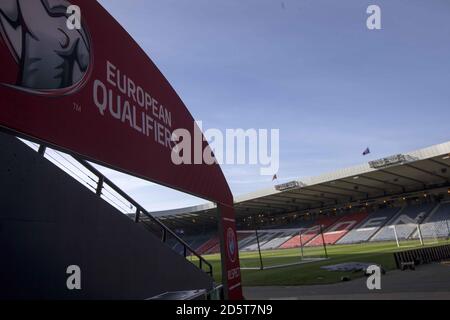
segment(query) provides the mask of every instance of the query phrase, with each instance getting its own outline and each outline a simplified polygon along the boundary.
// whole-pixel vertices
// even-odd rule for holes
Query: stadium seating
[[[190,246],[200,254],[204,255],[205,254],[212,254],[220,252],[220,240],[216,235],[206,234],[207,235],[191,236],[183,237],[183,240],[187,242]],[[246,233],[238,233],[237,236],[238,243],[244,241],[248,238],[250,238],[253,233],[250,232]],[[183,249],[180,245],[174,243],[173,249],[181,254]]]
[[[279,229],[263,229],[258,231],[260,250],[284,249],[300,247],[300,232],[302,236],[302,245],[307,246],[318,246],[323,244],[320,229],[320,225],[324,231],[325,244],[348,244],[372,241],[395,241],[392,225],[396,225],[396,230],[400,240],[418,238],[417,226],[420,222],[423,238],[429,238],[446,237],[450,236],[450,202],[445,202],[438,205],[434,204],[414,204],[402,207],[392,207],[380,209],[370,214],[364,213],[355,213],[332,217],[322,217],[316,220],[301,221]],[[212,254],[220,252],[220,243],[217,235],[210,235],[188,236],[183,238],[191,247],[201,254]],[[237,236],[239,251],[257,251],[258,247],[256,232],[252,231],[238,231]],[[174,242],[172,246],[168,243],[174,250],[182,254],[182,247]],[[297,229],[285,229],[295,227]]]
[[[198,236],[192,236],[185,240],[194,250],[196,250],[207,241],[211,238],[211,235],[202,235]]]
[[[213,254],[220,253],[220,242],[218,241],[214,246],[207,250],[204,254]],[[237,240],[238,242],[247,238],[251,236],[249,234],[245,234],[239,233],[237,235]]]
[[[208,241],[211,237],[211,235],[204,235],[194,236],[190,235],[192,236],[182,236],[182,238],[189,246],[195,250],[196,250],[203,244]],[[182,245],[178,242],[172,239],[168,239],[166,243],[169,247],[170,247],[176,252],[183,256],[184,253],[184,249]],[[191,253],[187,252],[188,256]]]
[[[295,235],[295,236],[291,238],[281,245],[280,246],[279,248],[286,249],[300,247],[300,237],[299,235]]]
[[[220,253],[220,242],[217,242],[213,247],[207,250],[204,254],[211,254]],[[250,236],[249,234],[244,234],[238,233],[237,235],[238,247],[239,245],[239,241],[243,240]]]
[[[295,235],[299,234],[298,233],[297,231],[286,231],[278,234],[271,240],[267,242],[263,245],[261,247],[262,250],[266,250],[275,249],[277,248],[290,239]]]
[[[313,239],[306,244],[306,246],[318,246],[323,244],[324,240],[326,244],[334,244],[367,217],[368,213],[355,213],[346,215],[340,219],[325,231],[323,235],[323,240],[322,235],[318,235]]]
[[[421,225],[421,231],[423,238],[445,238],[450,236],[450,202],[446,202],[441,204],[434,209]],[[419,238],[418,232],[416,232],[412,238]]]
[[[218,241],[214,246],[207,250],[204,254],[213,254],[220,253],[220,241]]]
[[[367,241],[382,227],[397,213],[402,209],[398,207],[393,208],[386,208],[378,210],[371,214],[356,227],[339,240],[336,244],[344,244],[359,243]]]
[[[259,230],[258,234],[259,240],[260,249],[264,250],[275,249],[298,233],[298,231],[294,230],[285,230]],[[240,239],[238,244],[240,251],[254,251],[258,249],[258,243],[255,231],[248,231],[244,232],[238,232],[238,240]]]
[[[262,232],[258,234],[260,248],[264,245],[269,242],[273,239],[278,236],[279,233],[271,231],[267,232],[266,230],[266,232]],[[254,251],[258,249],[258,245],[257,240],[255,235],[254,240],[251,244],[250,244],[246,246],[241,249],[243,251]]]
[[[433,204],[425,203],[426,204],[410,205],[406,206],[401,209],[387,224],[378,231],[370,241],[380,241],[395,240],[395,236],[393,226],[394,226],[397,233],[398,239],[402,240],[409,239],[412,235],[417,229],[417,225],[423,221],[436,205],[437,204]]]
[[[197,248],[197,253],[200,254],[205,254],[211,249],[215,247],[219,244],[219,240],[217,236],[215,236],[204,243]]]
[[[241,250],[247,246],[252,244],[255,243],[256,243],[256,236],[255,231],[249,231],[244,233],[244,235],[247,235],[240,240],[239,239],[238,244],[239,250]],[[238,233],[238,238],[240,234],[241,233]]]
[[[245,240],[245,239],[249,238],[252,234],[253,233],[237,233],[237,239],[238,243]]]
[[[279,247],[284,249],[300,247],[302,243],[304,245],[314,238],[320,233],[320,226],[322,225],[323,230],[325,230],[339,219],[336,217],[324,217],[318,219],[312,223],[310,227],[303,230],[297,231],[302,234],[300,240],[300,234],[293,237]]]

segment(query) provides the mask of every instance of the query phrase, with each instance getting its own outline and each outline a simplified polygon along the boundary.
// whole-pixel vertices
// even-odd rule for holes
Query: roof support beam
[[[420,168],[417,167],[411,164],[406,164],[404,165],[410,168],[414,169],[418,171],[435,177],[442,179],[446,182],[449,182],[450,180],[446,177],[436,173],[434,173],[430,171]]]
[[[320,196],[298,192],[294,190],[289,193],[289,194],[294,195],[296,195],[293,197],[303,199],[306,197],[311,197],[317,199],[325,199],[334,201],[336,199],[334,198],[327,197],[323,196]],[[324,202],[319,200],[319,202],[323,203]],[[309,200],[308,198],[307,200]],[[301,197],[303,198],[300,198]]]
[[[367,192],[365,192],[361,191],[352,189],[345,188],[343,187],[339,187],[335,185],[331,185],[331,184],[329,185],[319,185],[320,187],[324,187],[334,189],[350,192],[352,192],[364,195],[367,199],[369,195]],[[353,195],[348,195],[352,198],[350,199],[353,200]]]
[[[308,189],[305,188],[304,190],[306,191],[317,192],[321,194],[328,194],[337,196],[341,198],[346,198],[350,200],[352,200],[352,196],[348,194],[339,193],[335,192],[327,191],[320,190],[308,187]],[[333,198],[334,202],[335,201],[339,200],[339,198]]]
[[[354,185],[360,187],[360,186],[366,188],[377,190],[383,192],[384,195],[386,193],[385,189],[384,189],[377,187],[370,186],[363,184],[354,182],[350,182],[345,180],[340,180],[340,182],[345,183],[352,185]]]
[[[390,182],[375,178],[366,176],[361,174],[360,179],[365,179],[381,183],[389,185],[402,189],[404,193],[405,192],[406,188],[402,185]]]
[[[244,203],[246,204],[239,205],[238,209],[239,208],[243,208],[247,207],[264,209],[265,210],[278,209],[282,209],[286,208],[284,206],[274,205],[266,205],[262,204],[260,205],[256,203]]]
[[[326,199],[331,201],[335,201],[335,199],[333,198],[322,197],[318,196],[306,195],[301,195],[298,193],[288,193],[292,196],[286,198],[292,199],[292,203],[298,203],[309,204],[307,205],[311,206],[314,204],[320,204],[321,206],[325,205],[325,202],[321,200]]]
[[[379,171],[384,173],[392,175],[397,177],[400,178],[408,180],[413,181],[421,185],[425,188],[426,188],[426,184],[424,182],[417,179],[412,178],[399,174],[388,171],[385,169],[380,169]]]
[[[443,166],[449,168],[450,168],[450,164],[444,163],[440,161],[433,159],[428,159],[428,160],[441,166]]]
[[[276,200],[274,199],[260,198],[262,199],[256,199],[248,202],[251,203],[256,203],[273,204],[288,205],[292,205],[296,203],[307,203],[305,202],[300,202],[302,201],[296,202],[291,200],[289,201]],[[294,198],[293,200],[295,200]]]

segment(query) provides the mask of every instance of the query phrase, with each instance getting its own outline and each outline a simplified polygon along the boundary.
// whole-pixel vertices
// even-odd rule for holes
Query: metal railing
[[[178,244],[182,246],[183,256],[192,263],[195,264],[192,258],[194,255],[198,260],[198,267],[212,277],[213,273],[212,265],[199,254],[188,244],[159,220],[150,214],[147,210],[109,179],[90,163],[83,159],[73,156],[70,157],[90,172],[97,179],[93,179],[90,175],[83,172],[83,174],[89,178],[88,182],[80,177],[81,174],[76,173],[66,165],[62,164],[53,154],[49,156],[52,162],[56,161],[58,166],[70,171],[70,175],[77,179],[88,188],[95,192],[97,196],[104,200],[113,205],[120,211],[125,212],[130,208],[135,208],[134,219],[136,223],[142,222],[151,231],[155,232],[154,226],[160,233],[160,238],[163,243],[167,243],[169,236]],[[50,149],[73,167],[77,167],[74,163],[58,151]],[[39,146],[38,152],[43,158],[46,154],[47,148],[43,146]],[[128,208],[126,203],[118,198],[117,194],[130,204]],[[143,215],[149,220],[144,221],[141,217]],[[115,191],[116,195],[110,191]],[[187,259],[188,255],[192,259]],[[104,195],[108,192],[108,196]],[[103,195],[106,199],[102,198]]]

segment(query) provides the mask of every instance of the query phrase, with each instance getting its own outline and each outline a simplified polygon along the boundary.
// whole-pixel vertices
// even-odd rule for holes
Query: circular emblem
[[[82,87],[88,76],[92,62],[91,42],[89,32],[84,24],[84,20],[80,20],[80,26],[72,29],[68,27],[68,20],[70,16],[68,9],[72,4],[66,0],[40,1],[0,1],[0,36],[6,44],[18,67],[17,82],[9,84],[1,84],[31,93],[54,96],[70,94]]]
[[[235,233],[233,229],[232,228],[228,228],[227,233],[227,242],[228,254],[230,261],[234,263],[236,261],[237,253],[237,243]]]

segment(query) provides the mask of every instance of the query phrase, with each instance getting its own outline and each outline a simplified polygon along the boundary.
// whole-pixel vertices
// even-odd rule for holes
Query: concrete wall
[[[199,289],[212,287],[212,279],[170,249],[148,231],[125,216],[45,159],[13,137],[0,133],[0,298],[75,299],[145,299],[167,291]],[[77,265],[81,267],[81,279],[82,291],[69,291],[66,286],[67,275],[66,268],[70,265]]]

